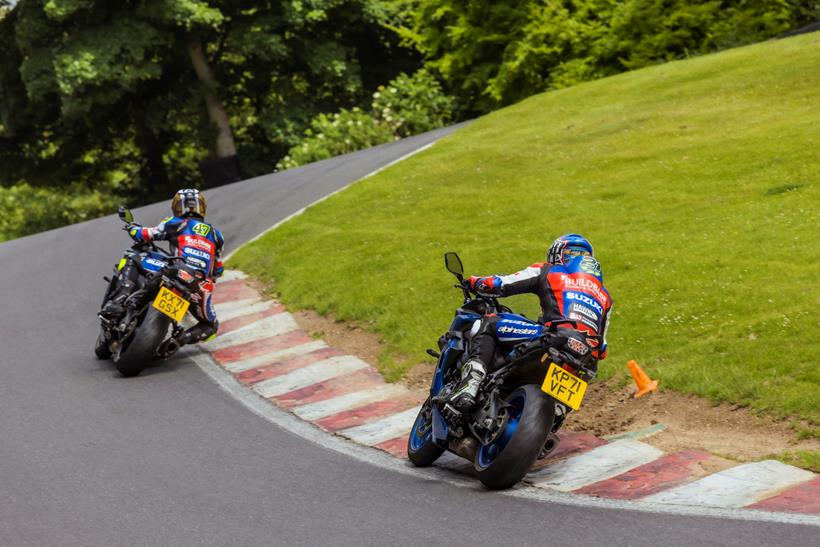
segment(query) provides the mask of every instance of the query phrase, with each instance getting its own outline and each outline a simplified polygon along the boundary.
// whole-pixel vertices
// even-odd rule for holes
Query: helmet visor
[[[562,254],[563,264],[567,264],[575,258],[581,256],[591,256],[589,252],[585,249],[580,247],[567,247]]]

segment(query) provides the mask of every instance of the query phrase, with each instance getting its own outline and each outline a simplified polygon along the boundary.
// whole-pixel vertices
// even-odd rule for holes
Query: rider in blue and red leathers
[[[189,309],[199,323],[180,334],[175,340],[173,351],[183,345],[200,341],[217,333],[218,323],[211,297],[215,280],[223,274],[223,266],[221,258],[224,241],[222,234],[211,224],[204,222],[206,203],[204,195],[195,189],[182,189],[177,192],[172,201],[172,211],[174,216],[165,218],[156,227],[145,227],[135,224],[125,226],[129,234],[136,242],[168,241],[173,253],[184,258],[187,265],[203,271],[206,275],[206,280],[200,284],[200,303]],[[139,272],[138,260],[128,256],[119,272],[117,288],[102,308],[100,315],[107,320],[117,320],[125,314],[126,298],[134,292]]]
[[[546,326],[564,321],[573,321],[576,329],[593,336],[601,335],[603,341],[593,349],[592,355],[599,361],[607,356],[606,334],[613,301],[604,286],[600,265],[594,257],[592,245],[579,234],[568,234],[557,239],[549,249],[546,262],[536,263],[511,275],[479,277],[472,276],[468,279],[472,289],[480,294],[504,297],[524,293],[534,293],[540,298],[542,314],[538,321]],[[447,402],[460,412],[468,411],[474,406],[480,384],[493,365],[496,348],[500,337],[503,344],[510,338],[509,333],[517,327],[495,315],[486,315],[472,330],[472,341],[470,353],[461,370],[462,380]],[[540,334],[540,329],[521,329],[521,332],[532,332],[533,337]],[[526,340],[526,336],[515,336],[515,344]]]

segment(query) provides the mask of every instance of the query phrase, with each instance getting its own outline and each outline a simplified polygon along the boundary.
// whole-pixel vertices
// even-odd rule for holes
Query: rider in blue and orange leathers
[[[218,323],[211,298],[215,280],[223,274],[223,266],[221,258],[224,241],[221,233],[211,224],[204,222],[206,203],[204,195],[195,189],[182,189],[177,192],[172,201],[172,211],[174,216],[165,218],[155,227],[145,227],[135,224],[125,226],[129,234],[136,242],[169,241],[173,253],[184,258],[189,266],[202,270],[207,276],[206,281],[200,284],[200,301],[198,306],[191,306],[190,310],[199,323],[177,336],[172,352],[183,345],[203,340],[217,333]],[[135,291],[138,274],[138,266],[134,257],[128,257],[118,275],[118,287],[103,307],[100,314],[103,318],[111,320],[119,319],[126,312],[124,307],[127,297]]]
[[[504,297],[524,293],[534,293],[539,297],[543,313],[538,321],[547,326],[564,321],[573,321],[576,329],[594,336],[601,334],[603,341],[592,353],[597,360],[604,359],[608,353],[605,337],[612,305],[611,297],[604,286],[600,265],[594,257],[592,246],[588,240],[577,234],[567,234],[557,239],[549,249],[546,262],[536,263],[514,274],[502,276],[470,277],[469,282],[474,291],[480,294]],[[470,354],[461,369],[462,381],[447,401],[458,411],[465,412],[474,406],[480,384],[494,362],[495,351],[500,337],[502,344],[514,338],[515,344],[540,334],[541,329],[527,329],[523,321],[510,322],[495,315],[486,315],[473,328]],[[510,336],[511,330],[522,334]]]

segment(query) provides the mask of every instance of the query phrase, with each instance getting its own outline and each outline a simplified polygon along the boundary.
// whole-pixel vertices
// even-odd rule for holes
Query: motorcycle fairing
[[[447,343],[442,349],[433,378],[431,389],[431,396],[437,395],[444,385],[444,377],[449,368],[455,365],[460,354],[464,352],[465,348],[463,337],[463,332],[467,327],[472,325],[475,321],[480,319],[479,315],[471,313],[457,313],[449,329]],[[432,434],[434,441],[442,446],[446,446],[448,435],[448,427],[437,406],[432,404]]]
[[[162,254],[154,252],[148,252],[140,255],[140,265],[145,271],[152,272],[158,272],[167,265],[167,262]]]
[[[543,326],[521,315],[510,313],[501,313],[499,316],[499,321],[495,324],[496,334],[500,342],[509,342],[530,340],[542,336]]]

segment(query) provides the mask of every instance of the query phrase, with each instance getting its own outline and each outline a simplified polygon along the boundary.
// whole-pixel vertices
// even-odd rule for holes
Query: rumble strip
[[[214,297],[221,328],[216,338],[202,345],[214,362],[240,384],[268,402],[327,432],[404,459],[409,430],[426,394],[385,382],[377,371],[355,356],[348,355],[303,332],[282,304],[265,298],[248,284],[242,271],[228,271],[217,286]],[[771,460],[739,465],[713,474],[705,474],[699,464],[712,456],[697,449],[668,454],[634,438],[602,439],[587,433],[563,432],[558,448],[546,460],[538,462],[524,482],[539,490],[577,494],[612,500],[633,500],[650,503],[655,507],[744,508],[820,516],[820,477],[811,472]],[[436,466],[470,475],[472,465],[446,453]]]

